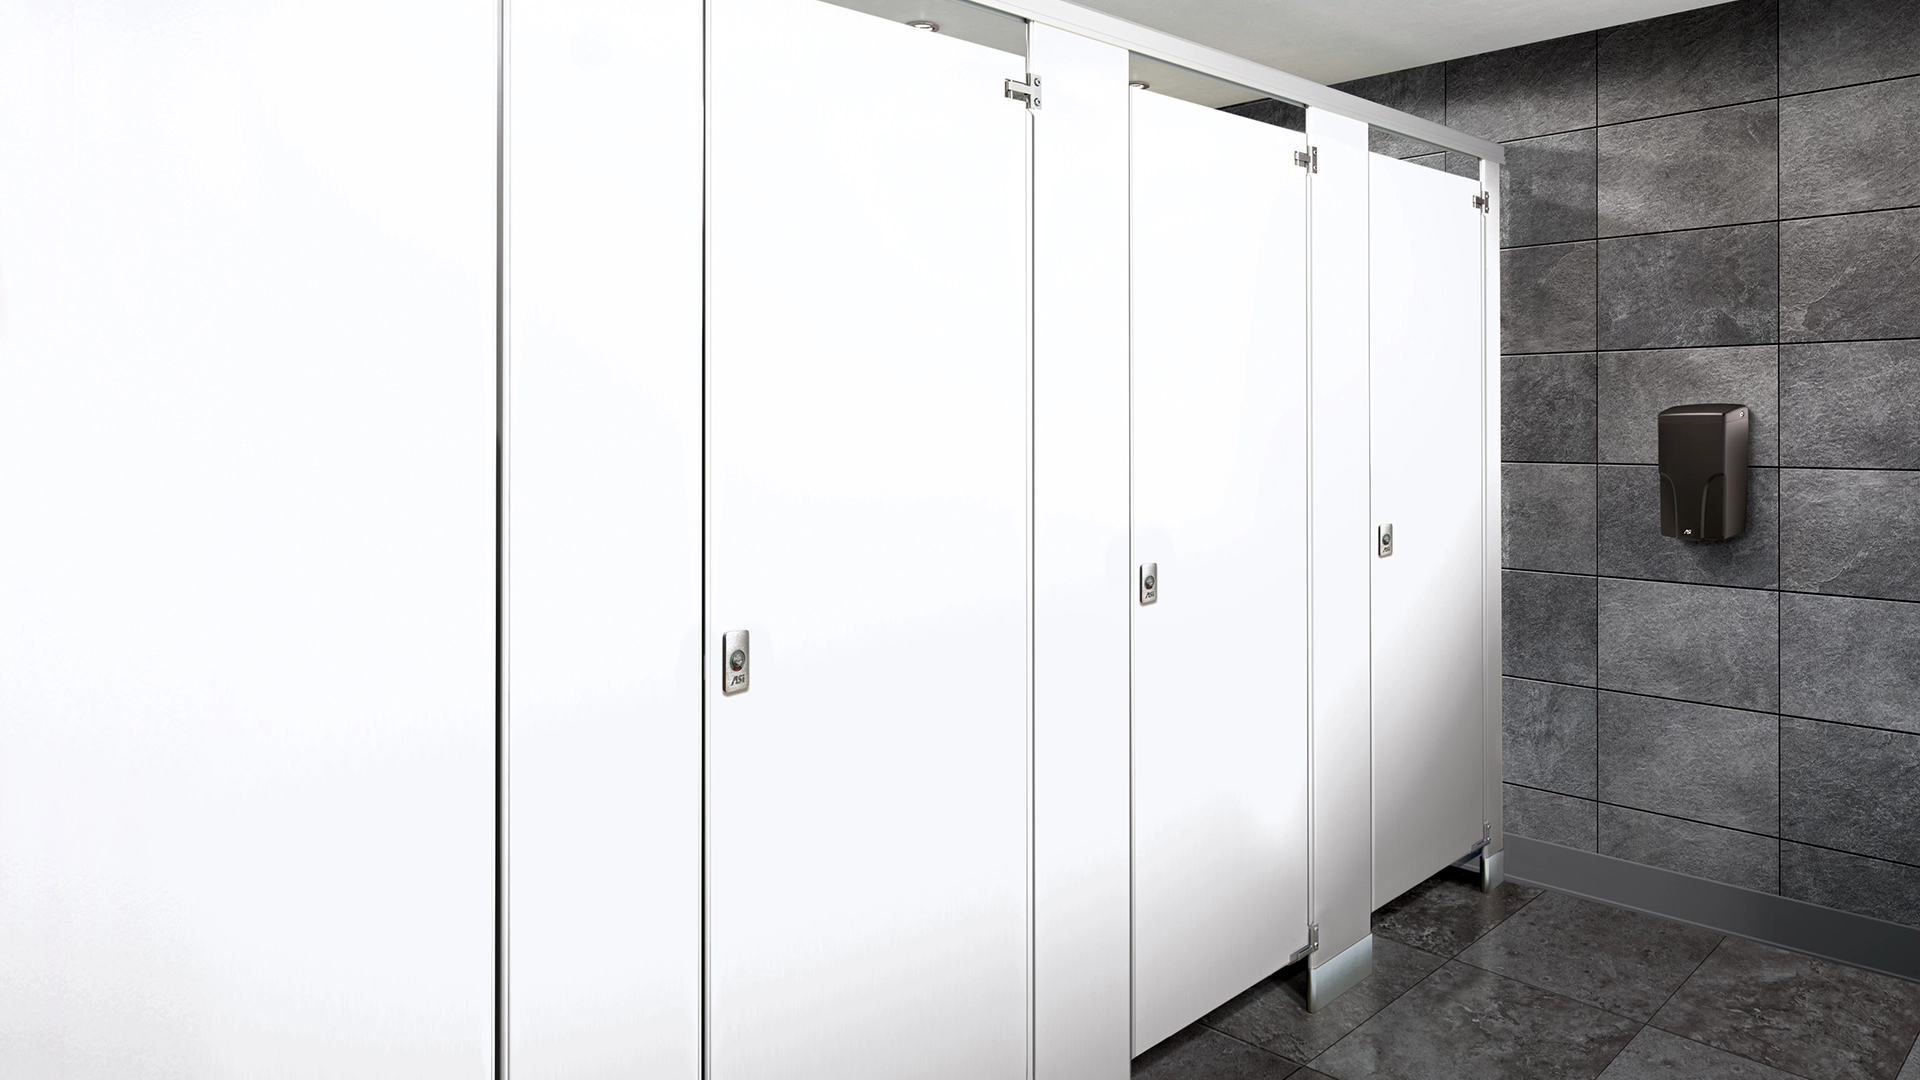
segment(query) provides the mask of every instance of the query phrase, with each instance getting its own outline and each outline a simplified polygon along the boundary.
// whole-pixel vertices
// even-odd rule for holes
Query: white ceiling
[[[1328,84],[1707,6],[1697,0],[1074,0],[1081,4],[1318,82]]]

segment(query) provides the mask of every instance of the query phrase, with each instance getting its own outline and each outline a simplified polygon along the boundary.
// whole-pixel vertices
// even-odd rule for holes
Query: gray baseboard
[[[1510,834],[1505,839],[1506,873],[1510,881],[1567,893],[1799,952],[1920,982],[1920,929],[1660,869]]]

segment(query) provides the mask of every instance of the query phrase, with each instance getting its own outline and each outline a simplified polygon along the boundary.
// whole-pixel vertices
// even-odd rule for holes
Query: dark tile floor
[[[1135,1080],[1414,1080],[1418,1078],[1601,1078],[1611,1080],[1920,1080],[1920,985],[1563,895],[1506,884],[1490,896],[1478,892],[1476,877],[1449,869],[1374,915],[1374,974],[1321,1012],[1305,1012],[1303,974],[1292,967],[1252,988],[1133,1062]]]

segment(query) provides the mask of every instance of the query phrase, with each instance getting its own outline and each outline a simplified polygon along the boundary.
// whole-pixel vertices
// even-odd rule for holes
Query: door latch
[[[1139,572],[1139,603],[1144,606],[1154,604],[1157,599],[1157,588],[1158,584],[1157,563],[1148,562],[1141,565]]]
[[[1378,533],[1378,557],[1383,558],[1391,557],[1393,553],[1393,525],[1389,523],[1379,526]]]
[[[748,630],[727,631],[723,636],[721,655],[721,672],[723,693],[729,695],[746,691],[750,684],[750,648]]]

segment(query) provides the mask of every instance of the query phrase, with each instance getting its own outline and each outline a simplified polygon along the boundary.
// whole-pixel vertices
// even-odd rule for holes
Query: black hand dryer
[[[1695,404],[1666,409],[1658,415],[1661,532],[1665,536],[1688,540],[1731,538],[1745,530],[1746,518],[1750,410],[1739,404]]]

